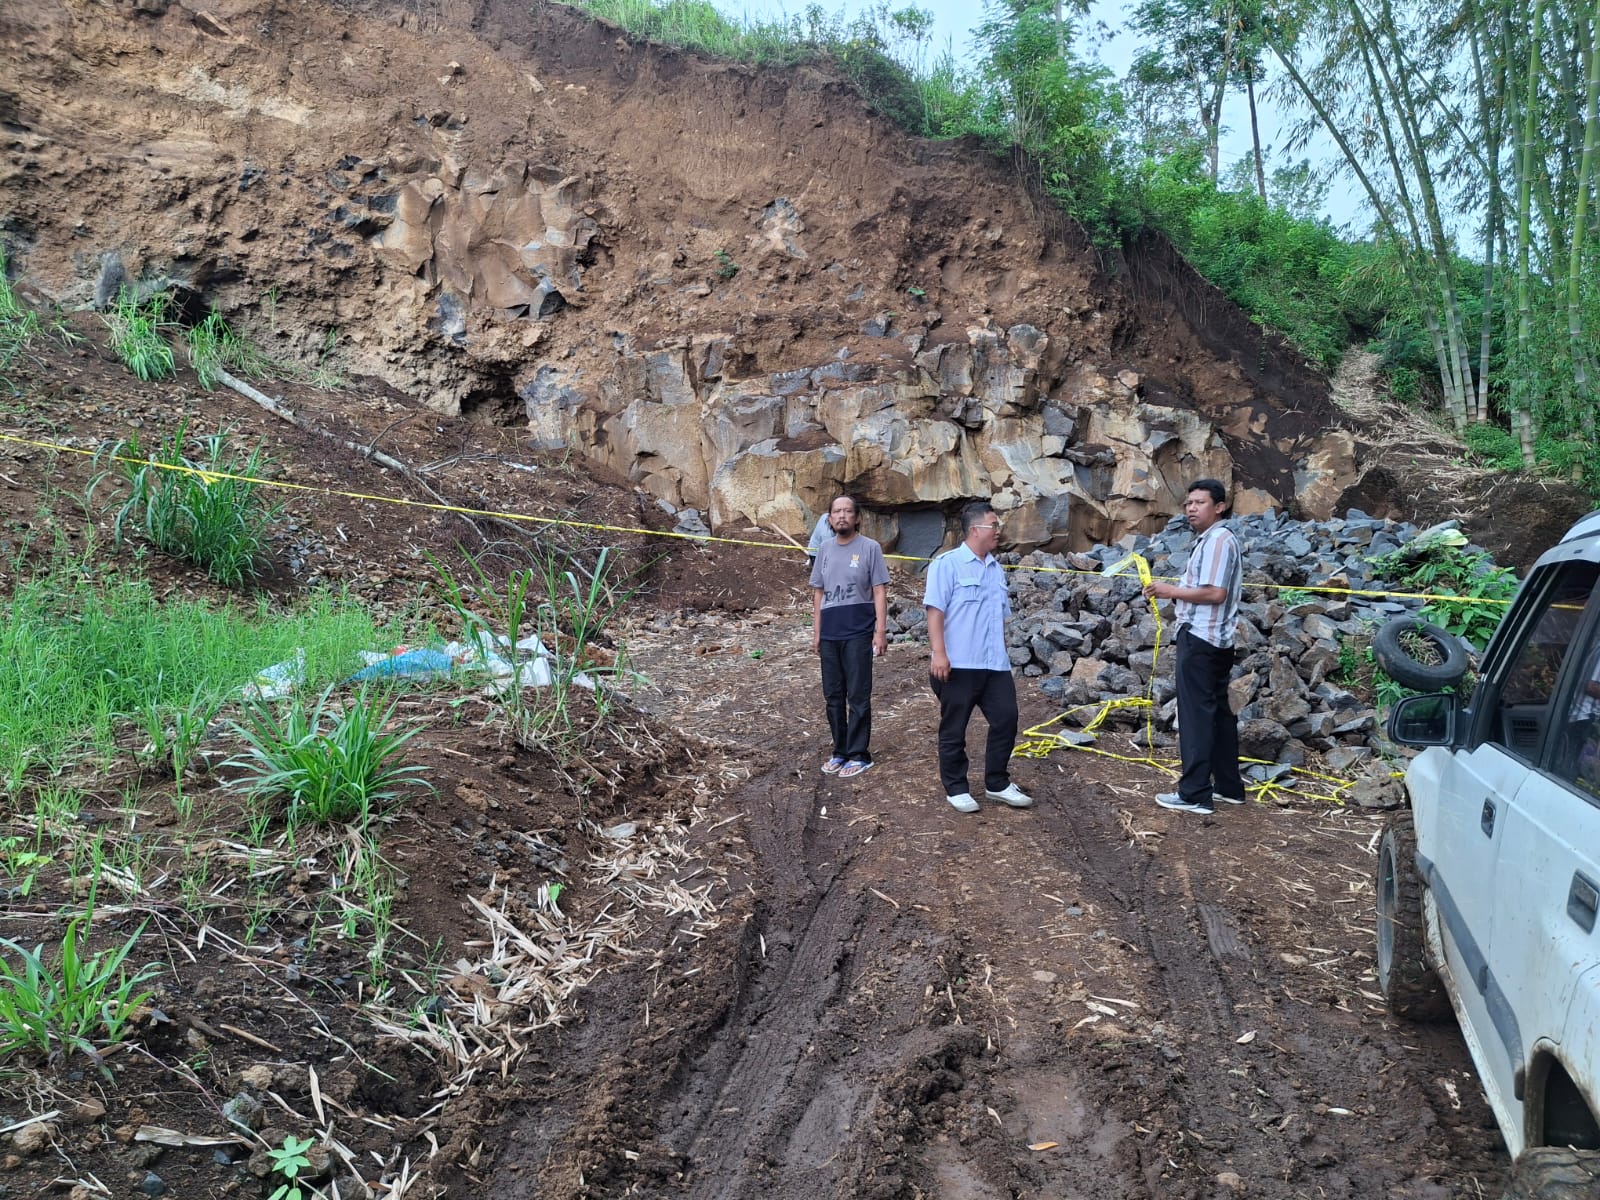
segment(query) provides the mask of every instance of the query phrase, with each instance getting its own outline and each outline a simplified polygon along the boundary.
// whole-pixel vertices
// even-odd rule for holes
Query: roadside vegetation
[[[1326,370],[1352,342],[1378,350],[1395,397],[1442,414],[1461,438],[1497,466],[1551,469],[1600,493],[1599,376],[1600,282],[1594,225],[1600,130],[1600,17],[1570,0],[1539,5],[1532,14],[1478,7],[1445,22],[1423,5],[1384,6],[1378,14],[1344,1],[1301,13],[1270,12],[1249,0],[1140,0],[1127,15],[1143,47],[1121,80],[1092,58],[1088,14],[1043,0],[998,0],[985,6],[971,58],[931,45],[931,13],[883,3],[856,17],[830,16],[817,4],[784,19],[732,20],[704,0],[576,0],[577,6],[641,36],[773,67],[827,58],[859,85],[870,104],[916,137],[979,139],[1077,220],[1100,247],[1112,252],[1153,229],[1169,238],[1203,277]],[[1288,137],[1293,149],[1321,136],[1339,149],[1330,164],[1298,160],[1269,171],[1258,136],[1248,156],[1225,168],[1218,152],[1225,124],[1256,129],[1258,97],[1267,89],[1299,120]],[[1356,226],[1338,231],[1319,212],[1335,180],[1353,183],[1366,204]]]
[[[584,757],[615,723],[614,683],[632,679],[612,625],[633,594],[608,550],[590,564],[552,550],[525,569],[470,563],[463,576],[435,562],[445,618],[456,620],[469,648],[443,670],[386,672],[376,647],[444,642],[421,606],[378,625],[364,604],[333,590],[285,603],[261,594],[184,595],[156,589],[147,573],[153,547],[206,571],[215,583],[237,589],[265,559],[267,508],[258,492],[216,473],[257,474],[268,467],[258,452],[240,460],[226,432],[196,437],[180,426],[147,463],[102,471],[93,489],[114,505],[112,543],[36,537],[11,547],[0,639],[0,761],[10,817],[0,844],[0,864],[10,896],[57,933],[30,941],[0,937],[0,1069],[85,1053],[93,1063],[140,1032],[173,972],[173,941],[208,943],[249,959],[295,944],[302,965],[326,946],[354,947],[362,961],[361,1010],[392,1036],[420,1037],[428,1054],[469,1055],[448,1027],[437,986],[440,947],[405,930],[395,912],[408,883],[383,846],[397,813],[434,790],[415,754],[417,736],[432,724],[456,725],[469,698],[490,680],[494,701],[471,700],[483,722],[585,788],[597,770]],[[56,494],[61,509],[100,513],[94,503]],[[380,667],[358,682],[351,676],[376,660]],[[556,887],[542,901],[555,914]]]

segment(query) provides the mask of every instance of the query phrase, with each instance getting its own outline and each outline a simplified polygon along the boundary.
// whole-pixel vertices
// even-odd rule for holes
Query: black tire
[[[1416,847],[1412,813],[1404,811],[1391,814],[1380,840],[1376,873],[1377,971],[1380,990],[1392,1014],[1405,1020],[1428,1022],[1444,1020],[1453,1014],[1444,986],[1426,959],[1423,926],[1423,883],[1415,864]]]
[[[1424,692],[1436,692],[1452,688],[1464,675],[1469,665],[1467,652],[1460,639],[1437,626],[1414,617],[1396,617],[1379,627],[1373,638],[1372,649],[1377,665],[1396,682],[1405,687]]]
[[[1563,1147],[1536,1147],[1526,1150],[1516,1161],[1511,1178],[1503,1195],[1504,1200],[1600,1200],[1600,1151],[1570,1149]]]

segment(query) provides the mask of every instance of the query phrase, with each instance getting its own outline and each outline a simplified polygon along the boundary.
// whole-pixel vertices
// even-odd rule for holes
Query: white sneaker
[[[949,804],[959,812],[966,813],[976,812],[979,808],[978,802],[968,793],[949,795],[946,798]]]
[[[1014,783],[1009,783],[1005,788],[999,791],[987,790],[986,794],[989,799],[1000,801],[1013,808],[1027,808],[1032,806],[1034,801]]]
[[[1155,798],[1156,803],[1163,808],[1175,811],[1210,815],[1215,810],[1210,806],[1204,806],[1184,801],[1178,792],[1158,794]]]
[[[1213,804],[1218,803],[1224,803],[1236,805],[1242,805],[1247,802],[1245,798],[1241,797],[1234,797],[1226,796],[1220,793],[1214,792],[1212,795]]]

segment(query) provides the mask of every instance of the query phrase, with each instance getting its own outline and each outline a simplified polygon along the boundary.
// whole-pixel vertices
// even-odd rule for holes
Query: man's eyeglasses
[[[993,524],[991,525],[979,525],[971,527],[976,531],[998,532],[1000,528],[999,524]]]

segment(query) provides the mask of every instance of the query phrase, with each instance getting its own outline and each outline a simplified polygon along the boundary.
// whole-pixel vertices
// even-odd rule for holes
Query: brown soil
[[[387,996],[372,993],[364,934],[312,916],[331,898],[346,839],[333,833],[271,851],[266,925],[246,928],[251,861],[234,795],[212,776],[187,781],[195,816],[180,816],[170,786],[124,753],[70,773],[87,797],[77,823],[118,841],[193,842],[215,862],[204,919],[156,872],[100,909],[99,935],[125,937],[148,919],[136,959],[163,964],[154,1006],[132,1043],[103,1060],[11,1058],[0,1091],[0,1125],[55,1112],[4,1159],[4,1193],[131,1194],[150,1172],[182,1197],[268,1194],[246,1165],[252,1145],[161,1148],[137,1135],[151,1125],[191,1136],[227,1136],[220,1109],[264,1063],[267,1141],[289,1132],[335,1140],[365,1179],[391,1196],[1343,1197],[1493,1195],[1508,1165],[1456,1030],[1397,1025],[1374,996],[1370,918],[1374,816],[1304,801],[1225,810],[1208,822],[1156,810],[1149,797],[1162,781],[1134,764],[1081,755],[1018,762],[1017,778],[1040,805],[957,816],[939,798],[923,650],[894,644],[876,682],[875,769],[855,782],[822,778],[823,723],[797,554],[563,530],[579,551],[612,541],[634,563],[655,561],[625,629],[629,654],[651,683],[574,765],[512,740],[496,708],[468,687],[407,692],[401,714],[426,726],[409,753],[435,788],[396,807],[381,846],[403,876]],[[186,416],[268,445],[285,480],[398,499],[417,495],[401,479],[232,395],[133,382],[94,341],[69,352],[42,341],[10,374],[17,391],[0,432],[86,448],[137,430],[148,445]],[[512,434],[423,411],[378,387],[327,395],[290,388],[287,399],[313,423],[417,465],[447,498],[493,509],[618,524],[649,520],[631,493],[519,449]],[[424,549],[455,562],[457,541],[484,546],[458,517],[361,499],[291,492],[268,593],[286,602],[319,582],[347,586],[381,610],[424,600],[439,615]],[[627,917],[630,927],[572,968],[588,985],[549,1003],[498,999],[483,904],[504,909],[545,953],[575,955],[578,943],[539,932],[537,886],[552,881],[551,856],[566,859],[568,933]],[[2,532],[13,548],[42,523],[84,548],[86,458],[0,443]],[[63,857],[3,908],[8,938],[53,945],[80,900]],[[600,828],[626,818],[657,848],[651,874],[608,878],[619,851]],[[477,1053],[447,1053],[421,1036],[434,1017],[471,1030],[480,1015]],[[216,595],[201,579],[155,555],[150,569],[162,590]],[[11,807],[11,834],[30,840],[34,779]],[[519,556],[516,535],[497,525],[483,534],[507,563]],[[100,513],[97,555],[129,566],[133,547],[113,551]],[[1043,720],[1049,709],[1023,680],[1024,716]]]
[[[1324,381],[1282,343],[1267,337],[1155,238],[1108,257],[1094,252],[1079,229],[1030,195],[1017,171],[970,144],[911,140],[872,113],[838,76],[813,66],[768,72],[643,44],[552,3],[305,3],[229,0],[200,9],[160,0],[113,8],[55,0],[0,11],[0,47],[21,83],[0,86],[7,152],[0,178],[10,198],[1,232],[15,273],[67,306],[114,298],[117,280],[178,287],[195,316],[214,304],[277,354],[311,362],[337,330],[337,361],[445,410],[515,421],[527,410],[520,390],[551,364],[604,380],[621,345],[636,351],[726,339],[725,385],[826,362],[843,353],[872,370],[892,371],[905,347],[861,331],[874,314],[897,313],[896,334],[920,332],[930,345],[967,338],[968,329],[1032,324],[1051,338],[1041,376],[1061,378],[1078,365],[1109,375],[1132,369],[1150,398],[1202,410],[1223,430],[1241,487],[1262,487],[1286,503],[1295,495],[1292,465],[1334,418]],[[407,272],[373,251],[405,185],[524,171],[577,181],[588,244],[575,263],[582,284],[556,312],[518,315],[458,286],[443,296],[435,272],[474,269],[493,258],[494,229]],[[762,214],[781,198],[804,219],[799,256],[777,250],[762,230]]]

